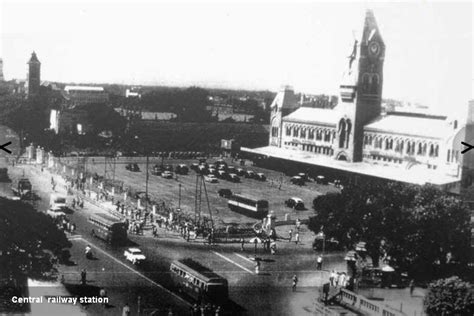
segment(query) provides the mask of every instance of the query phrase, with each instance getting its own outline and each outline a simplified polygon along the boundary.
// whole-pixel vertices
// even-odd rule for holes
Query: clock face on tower
[[[373,42],[369,44],[369,52],[371,56],[376,56],[378,55],[380,51],[380,47],[378,43],[377,42]]]

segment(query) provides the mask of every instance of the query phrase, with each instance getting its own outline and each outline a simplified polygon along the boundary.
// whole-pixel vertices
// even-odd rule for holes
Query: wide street
[[[71,239],[73,243],[71,260],[78,264],[61,268],[65,275],[66,283],[79,283],[79,270],[86,269],[92,285],[106,288],[114,307],[102,310],[100,306],[90,306],[88,312],[92,314],[108,312],[112,314],[128,300],[133,312],[137,310],[138,295],[142,310],[165,309],[171,305],[174,311],[187,312],[189,305],[175,295],[161,287],[172,289],[168,272],[172,260],[191,257],[229,280],[229,294],[236,311],[245,311],[249,314],[272,315],[298,315],[311,314],[311,306],[318,293],[317,287],[328,280],[328,269],[345,270],[345,264],[342,258],[343,254],[329,254],[325,256],[324,271],[317,271],[315,262],[316,254],[311,248],[311,238],[303,237],[312,235],[308,232],[302,231],[302,242],[298,245],[284,241],[279,241],[277,254],[273,256],[265,252],[259,244],[256,255],[263,260],[259,275],[255,274],[254,249],[253,245],[246,245],[244,252],[240,251],[240,245],[232,244],[210,246],[199,240],[186,242],[176,233],[162,229],[158,229],[158,238],[152,238],[148,231],[144,236],[129,235],[130,240],[138,246],[148,258],[147,265],[137,269],[124,260],[123,253],[125,247],[114,249],[97,239],[92,239],[89,233],[92,226],[86,221],[89,214],[105,211],[94,205],[86,203],[84,209],[78,209],[68,217],[78,226],[75,235]],[[50,182],[51,174],[47,171],[34,166],[9,167],[9,174],[12,179],[24,175],[30,179],[33,185],[33,189],[42,199],[35,204],[39,211],[47,210],[51,188]],[[86,260],[82,254],[87,243],[91,244],[98,260]],[[296,274],[299,279],[297,292],[291,292],[291,278]],[[11,195],[8,184],[2,184],[2,194]],[[57,191],[64,189],[58,186]]]

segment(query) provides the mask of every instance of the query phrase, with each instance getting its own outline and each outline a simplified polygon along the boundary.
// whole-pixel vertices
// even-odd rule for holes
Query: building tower
[[[272,146],[281,147],[282,131],[282,118],[287,115],[296,110],[299,106],[297,98],[294,93],[292,87],[288,86],[283,86],[280,90],[272,103],[270,107],[271,111],[270,122],[271,127],[269,145]]]
[[[40,85],[40,76],[41,64],[37,57],[35,52],[33,52],[30,59],[27,64],[28,64],[28,70],[26,84],[26,91],[28,98],[36,95],[39,93]]]
[[[339,160],[344,160],[352,162],[358,162],[362,161],[363,140],[363,134],[364,126],[381,114],[381,108],[383,77],[383,67],[385,51],[385,46],[372,11],[368,10],[366,13],[364,26],[361,41],[355,40],[351,54],[348,58],[348,68],[344,75],[342,83],[340,86],[340,105],[342,109],[341,116],[338,120],[336,128],[336,144],[335,158]]]
[[[3,61],[0,57],[0,82],[6,80],[4,79],[3,68]]]

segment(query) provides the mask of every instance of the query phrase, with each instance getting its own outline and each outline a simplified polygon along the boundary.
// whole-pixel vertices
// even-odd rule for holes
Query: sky
[[[199,85],[207,87],[279,90],[280,85],[289,84],[298,92],[317,94],[338,94],[338,89],[354,39],[362,29],[366,9],[373,10],[386,45],[383,96],[427,105],[434,111],[448,114],[454,112],[464,113],[474,87],[472,3],[447,1],[371,2],[268,1],[264,0],[234,2],[230,1],[207,2],[201,1],[91,1],[48,1],[0,0],[0,56],[3,60],[5,79],[26,78],[26,63],[32,51],[36,52],[42,64],[42,80],[66,82],[144,84],[175,86]]]

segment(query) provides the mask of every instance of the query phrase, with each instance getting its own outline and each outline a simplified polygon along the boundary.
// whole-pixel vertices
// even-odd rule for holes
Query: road
[[[86,218],[91,214],[104,211],[96,206],[86,203],[84,209],[77,210],[68,217],[77,225],[76,235],[73,239],[72,258],[78,265],[63,267],[67,284],[77,284],[80,270],[84,268],[88,271],[88,277],[94,285],[106,287],[114,308],[103,309],[99,306],[90,306],[88,314],[113,315],[127,300],[133,310],[138,310],[138,296],[141,296],[141,306],[149,312],[155,308],[164,310],[171,306],[175,312],[186,315],[190,305],[171,293],[172,287],[168,271],[171,260],[190,257],[228,279],[230,299],[235,303],[231,305],[234,315],[244,310],[250,315],[312,315],[312,303],[316,297],[319,286],[328,279],[328,269],[346,270],[341,253],[325,256],[324,271],[315,271],[315,254],[306,240],[297,245],[284,241],[278,242],[278,253],[273,256],[263,251],[260,245],[255,255],[253,245],[246,245],[245,251],[240,251],[240,245],[234,244],[211,246],[198,242],[186,242],[175,233],[159,229],[159,238],[155,239],[148,235],[142,236],[130,236],[130,241],[141,248],[148,259],[149,264],[138,270],[123,259],[123,247],[115,249],[96,239],[92,239],[89,234],[91,227]],[[42,199],[35,204],[39,211],[46,210],[49,200],[51,175],[46,171],[42,172],[39,168],[31,166],[20,166],[9,170],[10,177],[18,177],[25,173],[30,179],[36,192]],[[83,253],[86,243],[92,244],[98,260],[85,260]],[[296,274],[299,279],[297,292],[291,292],[291,278]],[[259,275],[255,273],[255,263],[252,259],[256,256],[263,260]],[[2,186],[2,191],[8,195],[9,187]]]

